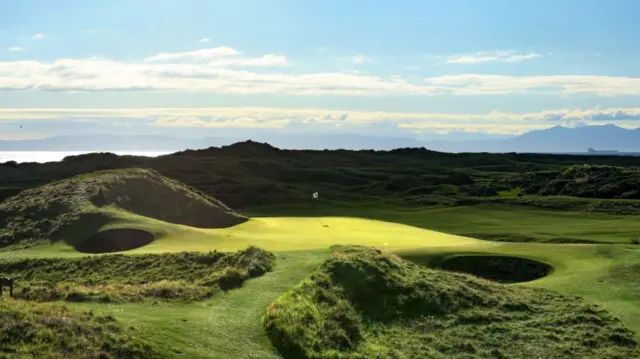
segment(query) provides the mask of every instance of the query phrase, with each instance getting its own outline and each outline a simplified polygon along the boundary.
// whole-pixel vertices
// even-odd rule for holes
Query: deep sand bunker
[[[76,245],[76,250],[86,253],[108,253],[126,251],[142,247],[151,243],[155,238],[153,234],[147,231],[138,229],[112,229],[99,232]]]
[[[548,264],[529,259],[518,257],[494,255],[456,255],[458,256],[446,257],[431,266],[440,269],[466,273],[501,283],[513,283],[526,282],[538,279],[548,275],[553,271],[553,267]]]

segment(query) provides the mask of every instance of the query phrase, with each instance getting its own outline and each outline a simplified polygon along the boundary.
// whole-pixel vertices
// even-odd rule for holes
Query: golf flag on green
[[[312,195],[314,199],[318,199],[319,197],[319,196],[318,192],[314,192]]]

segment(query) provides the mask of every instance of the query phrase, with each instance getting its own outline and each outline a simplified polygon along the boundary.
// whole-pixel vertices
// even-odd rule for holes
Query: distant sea
[[[19,163],[26,162],[37,162],[41,163],[59,161],[68,156],[99,152],[101,151],[0,151],[0,164],[9,161],[15,161]],[[129,155],[154,157],[171,153],[171,151],[162,152],[156,151],[124,151],[120,152],[116,151],[104,151],[117,154],[118,155]]]

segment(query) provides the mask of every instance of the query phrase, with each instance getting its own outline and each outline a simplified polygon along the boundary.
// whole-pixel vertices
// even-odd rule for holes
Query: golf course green
[[[640,358],[640,247],[631,240],[640,236],[640,216],[484,202],[466,205],[402,207],[383,201],[338,201],[315,212],[306,205],[259,205],[236,211],[210,196],[150,170],[133,169],[89,173],[25,190],[1,203],[0,276],[16,277],[16,297],[2,296],[2,316],[26,318],[35,311],[50,319],[32,317],[33,326],[25,329],[19,320],[5,321],[2,339],[11,344],[0,356],[18,353],[54,358],[60,349],[81,357],[101,352],[107,357],[168,358],[418,358],[554,357]],[[88,342],[46,336],[59,325],[59,305],[70,309],[69,319],[89,314],[108,317],[111,342],[101,342],[101,335],[87,327]],[[36,347],[28,338],[41,341]],[[125,352],[113,348],[125,345]]]

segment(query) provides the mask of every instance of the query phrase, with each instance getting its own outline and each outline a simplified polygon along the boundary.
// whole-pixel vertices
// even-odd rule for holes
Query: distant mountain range
[[[587,126],[572,128],[560,126],[528,132],[508,139],[494,140],[458,141],[432,141],[427,143],[427,147],[434,150],[445,152],[522,152],[545,153],[575,153],[586,152],[590,148],[597,150],[614,150],[622,152],[640,152],[640,128],[634,129],[627,129],[614,125],[603,125],[599,126]]]
[[[0,151],[179,151],[187,149],[198,149],[223,146],[250,139],[255,141],[266,142],[276,147],[284,149],[365,149],[386,150],[409,147],[423,147],[440,152],[497,152],[574,153],[585,153],[590,147],[599,150],[616,150],[622,152],[640,152],[640,128],[631,130],[614,125],[571,127],[558,126],[547,129],[532,131],[515,137],[482,139],[454,140],[428,138],[421,140],[415,138],[341,134],[265,134],[243,137],[182,138],[154,135],[102,135],[58,136],[34,140],[24,140],[0,141]]]

